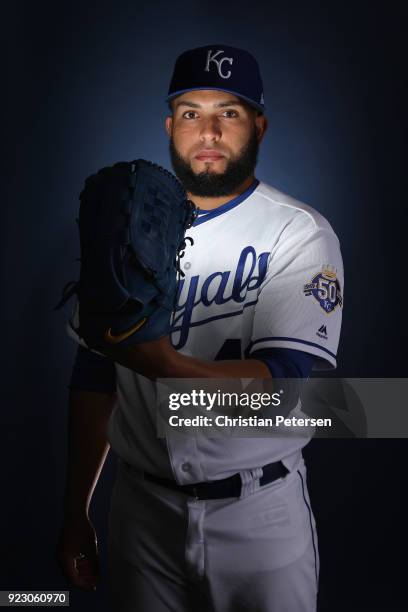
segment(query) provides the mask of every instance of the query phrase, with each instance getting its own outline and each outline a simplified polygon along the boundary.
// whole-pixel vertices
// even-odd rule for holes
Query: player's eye
[[[238,113],[237,111],[232,109],[229,109],[224,111],[223,116],[225,116],[228,118],[233,118],[238,117]]]
[[[192,119],[196,118],[197,114],[195,111],[189,110],[191,111],[186,111],[182,116],[187,119]]]

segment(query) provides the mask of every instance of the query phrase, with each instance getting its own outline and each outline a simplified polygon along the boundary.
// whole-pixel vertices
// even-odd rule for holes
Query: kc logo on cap
[[[210,63],[213,62],[217,67],[218,73],[222,79],[226,79],[230,78],[232,73],[230,69],[225,75],[222,71],[222,66],[223,62],[227,61],[231,66],[233,62],[233,57],[227,57],[225,56],[220,59],[216,59],[219,55],[224,53],[224,50],[217,50],[212,56],[212,49],[209,49],[207,55],[207,60],[205,68],[205,71],[208,72],[210,71]]]
[[[186,50],[177,58],[168,92],[167,102],[184,93],[196,90],[218,90],[234,94],[260,111],[264,111],[263,85],[258,64],[256,60],[248,51],[222,44],[213,44],[198,48]]]

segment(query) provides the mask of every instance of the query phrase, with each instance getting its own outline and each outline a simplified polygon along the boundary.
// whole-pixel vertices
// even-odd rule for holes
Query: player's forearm
[[[216,361],[207,361],[183,355],[172,347],[168,338],[161,339],[141,345],[137,344],[127,347],[116,348],[109,352],[110,357],[124,366],[152,379],[164,378],[270,378],[270,371],[266,364],[259,360],[251,359]]]
[[[261,361],[253,359],[237,360],[212,361],[206,361],[178,354],[173,359],[166,361],[161,369],[164,375],[163,378],[232,378],[270,378],[270,372],[267,366]]]
[[[109,449],[106,432],[107,428],[107,423],[113,407],[115,396],[106,394],[76,390],[71,390],[69,400],[68,439],[68,457],[66,486],[64,502],[64,509],[66,517],[74,517],[79,515],[88,514],[91,498]]]

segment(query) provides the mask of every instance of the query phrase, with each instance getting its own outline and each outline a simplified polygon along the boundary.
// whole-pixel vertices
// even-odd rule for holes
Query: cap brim
[[[167,97],[165,101],[168,102],[178,96],[191,91],[204,90],[208,90],[223,91],[232,94],[245,101],[250,105],[260,111],[265,112],[265,106],[264,106],[249,98],[243,95],[231,90],[225,88],[217,87],[201,86],[203,87],[199,87],[189,88],[173,92],[169,95]]]

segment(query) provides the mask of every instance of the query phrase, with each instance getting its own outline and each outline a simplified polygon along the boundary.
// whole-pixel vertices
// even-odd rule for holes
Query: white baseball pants
[[[112,612],[315,612],[318,585],[319,563],[316,529],[306,484],[306,471],[302,457],[298,467],[283,478],[263,486],[239,499],[196,500],[184,494],[143,479],[141,474],[120,461],[112,496],[109,520],[108,565]]]

